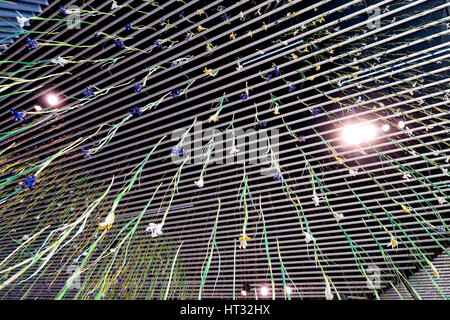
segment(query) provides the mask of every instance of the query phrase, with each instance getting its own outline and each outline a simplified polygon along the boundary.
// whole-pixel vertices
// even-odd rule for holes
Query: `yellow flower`
[[[323,16],[319,19],[319,23],[325,22],[325,18]]]
[[[200,15],[204,14],[206,13],[202,10],[196,10],[197,14]]]
[[[295,60],[298,60],[298,56],[296,54],[292,54],[292,58]]]
[[[391,238],[391,244],[392,248],[398,247],[398,243],[395,238]]]
[[[359,75],[353,75],[353,77],[355,80],[358,76]]]
[[[342,158],[340,157],[336,157],[336,159],[338,163],[339,164],[343,164],[344,162]]]
[[[410,209],[406,206],[402,204],[401,207],[402,207],[402,211],[406,213],[409,213],[410,211]]]
[[[316,66],[316,71],[319,71],[321,67],[320,66]]]
[[[230,39],[235,39],[235,35],[233,31],[230,35]]]
[[[279,109],[273,111],[275,112],[272,112],[276,115],[279,115],[281,113],[277,110]]]
[[[312,22],[312,26],[316,26],[316,22],[314,22],[316,21]]]
[[[305,49],[304,48],[303,53],[309,53],[309,51],[306,46]]]
[[[361,54],[359,51],[356,55],[356,56],[360,56]]]
[[[205,66],[205,70],[204,68],[203,72],[206,73],[211,76],[213,75],[213,70],[211,69],[207,69]]]
[[[240,243],[239,248],[247,249],[246,248],[248,239],[249,241],[250,239],[247,235],[243,234],[239,239]]]
[[[333,100],[334,103],[339,103],[340,99],[339,97],[335,98]]]
[[[104,224],[106,225],[99,225],[99,230],[105,230],[107,228],[109,231],[112,227],[112,224],[106,224],[108,225]]]
[[[359,150],[360,153],[366,155],[364,154],[368,154],[362,149]]]
[[[308,79],[311,81],[312,81],[316,78],[313,76]]]
[[[353,66],[352,68],[356,70],[359,70],[359,66]]]
[[[431,267],[432,270],[434,275],[438,278],[439,278],[439,275],[440,271],[438,271],[434,265],[430,263]]]
[[[197,28],[197,31],[200,32],[206,28],[203,28],[203,27],[199,25]]]
[[[299,29],[296,29],[293,34],[295,36],[299,31]]]
[[[219,120],[217,116],[213,115],[211,115],[209,119],[209,122],[218,122]]]
[[[251,38],[253,34],[252,31],[249,31],[248,33]]]
[[[267,28],[266,23],[265,25],[264,21],[261,28],[264,30],[268,29]]]
[[[208,44],[206,47],[206,51],[211,51],[212,49],[212,47]]]
[[[328,52],[331,54],[334,54],[335,51],[332,49]]]

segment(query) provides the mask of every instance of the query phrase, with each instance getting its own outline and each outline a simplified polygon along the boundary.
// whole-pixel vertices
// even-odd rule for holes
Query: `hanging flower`
[[[439,279],[439,275],[440,271],[438,271],[436,267],[430,262],[429,262],[431,269],[432,270],[434,275]]]
[[[440,204],[441,205],[446,203],[447,201],[446,202],[445,197],[437,197],[439,205]]]
[[[408,213],[410,212],[410,208],[402,204],[401,203],[402,210],[403,212]]]
[[[162,223],[158,224],[150,223],[148,227],[146,229],[147,232],[151,232],[151,237],[153,238],[158,237],[158,236],[163,234],[162,229],[163,225]]]
[[[196,14],[200,15],[205,14],[206,16],[206,14],[203,10],[199,9],[195,11],[198,13]]]
[[[356,175],[358,172],[359,168],[349,168],[349,174],[353,175],[351,176],[356,176]]]
[[[114,43],[117,47],[123,48],[124,46],[123,42],[121,40],[117,39],[116,40],[115,38]]]
[[[197,31],[200,32],[206,29],[204,28],[200,25],[197,27]]]
[[[22,121],[26,121],[25,114],[24,112],[21,112],[12,108],[10,110],[13,114],[14,118],[14,122]]]
[[[340,157],[336,157],[336,161],[339,162],[337,163],[341,165],[345,163],[344,162],[342,158]]]
[[[404,179],[408,181],[406,182],[410,182],[411,175],[408,173],[404,173],[402,177]]]
[[[142,88],[143,88],[141,84],[137,84],[133,87],[133,91],[136,93],[140,93],[142,92]]]
[[[32,50],[33,49],[37,49],[37,45],[38,45],[36,41],[31,39],[29,36],[25,42],[27,43],[26,47],[28,51]]]
[[[162,49],[163,49],[161,43],[160,42],[155,40],[154,43],[157,47],[157,48]]]
[[[89,98],[91,96],[95,96],[95,94],[91,88],[90,89],[88,85],[85,90],[82,92],[85,96],[85,98]]]
[[[386,246],[389,247],[394,248],[398,247],[398,243],[396,239],[393,237],[391,237],[391,239],[388,245]]]
[[[204,182],[203,178],[198,179],[200,180],[194,182],[194,183],[198,188],[202,188],[204,186]]]
[[[290,84],[289,87],[288,93],[289,91],[289,93],[293,92],[296,88],[294,85]]]
[[[207,52],[211,52],[214,48],[215,47],[211,44],[213,43],[208,43],[206,46],[206,50]]]
[[[230,39],[235,39],[236,37],[233,31],[230,35]]]
[[[275,181],[281,181],[282,179],[280,173],[277,173],[275,177],[274,176]]]
[[[80,148],[83,154],[84,158],[92,158],[91,153],[90,155],[90,150],[87,148]]]
[[[181,156],[185,154],[186,152],[182,146],[176,146],[175,148],[171,148],[170,150],[171,154],[173,154],[177,156]]]
[[[333,300],[333,296],[334,297],[332,292],[331,287],[328,281],[326,281],[325,296],[327,301],[328,300]]]
[[[320,206],[319,205],[319,203],[321,198],[320,198],[316,195],[314,195],[314,197],[312,199],[316,207]]]
[[[337,213],[333,212],[333,214],[335,217],[337,221],[339,221],[344,218],[344,215],[341,213]]]
[[[244,101],[248,99],[248,94],[246,93],[244,93],[240,95],[241,100]]]
[[[246,249],[247,245],[247,241],[250,240],[250,236],[249,238],[245,233],[240,237],[239,236],[239,241],[240,243],[239,248],[242,249]]]
[[[311,241],[315,242],[317,240],[308,232],[303,231],[303,233],[305,236],[305,241],[307,244]]]
[[[172,96],[175,100],[179,97],[181,93],[180,89],[176,89],[170,93],[169,96]]]
[[[131,30],[132,26],[131,28],[131,24],[127,24],[126,23],[125,28],[127,31]]]
[[[264,121],[259,121],[258,124],[262,127],[266,127],[267,123],[267,121],[263,120]]]
[[[280,74],[280,73],[279,69],[276,65],[272,65],[272,68],[273,66],[275,76],[281,75]]]
[[[31,175],[33,176],[28,177],[24,180],[23,184],[20,185],[21,188],[29,188],[29,190],[33,190],[34,188],[37,177],[35,175]]]
[[[51,63],[52,63],[56,65],[64,66],[64,65],[68,63],[68,60],[65,59],[61,57],[58,57],[53,59],[52,58]]]
[[[219,120],[218,116],[215,114],[213,115],[211,115],[208,121],[209,122],[218,122]]]
[[[114,0],[112,0],[111,10],[113,10],[119,8],[119,7],[116,1]]]
[[[233,155],[238,153],[239,151],[239,149],[235,148],[237,147],[233,145],[230,149],[230,154],[231,154]]]
[[[320,112],[320,110],[316,108],[313,108],[313,110],[311,112],[313,116],[315,116],[319,114]]]
[[[25,22],[26,24],[29,20],[29,19],[21,15],[20,16],[16,16],[17,22],[18,20],[19,26],[20,28],[24,28]]]
[[[214,70],[212,69],[207,69],[207,67],[205,67],[203,71],[205,73],[210,76],[214,76]]]
[[[105,217],[105,221],[99,224],[99,230],[103,230],[107,229],[110,230],[114,221],[114,215],[108,214],[106,218]]]
[[[143,113],[141,109],[138,107],[134,107],[130,113],[132,115],[141,115]]]

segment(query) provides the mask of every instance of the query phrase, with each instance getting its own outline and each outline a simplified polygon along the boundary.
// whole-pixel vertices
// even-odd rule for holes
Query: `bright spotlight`
[[[399,127],[403,129],[405,126],[405,122],[403,121],[399,121],[398,124]]]
[[[382,127],[382,130],[385,132],[389,131],[390,127],[388,124],[384,124]]]
[[[58,98],[57,96],[53,94],[49,94],[47,97],[47,100],[48,104],[52,105],[53,106],[57,104],[58,104]]]
[[[376,127],[370,124],[364,123],[356,124],[347,126],[343,130],[343,137],[346,142],[350,144],[359,144],[370,140],[374,138],[376,134]]]
[[[266,286],[262,286],[260,290],[261,295],[263,296],[267,296],[268,294],[268,287]]]

